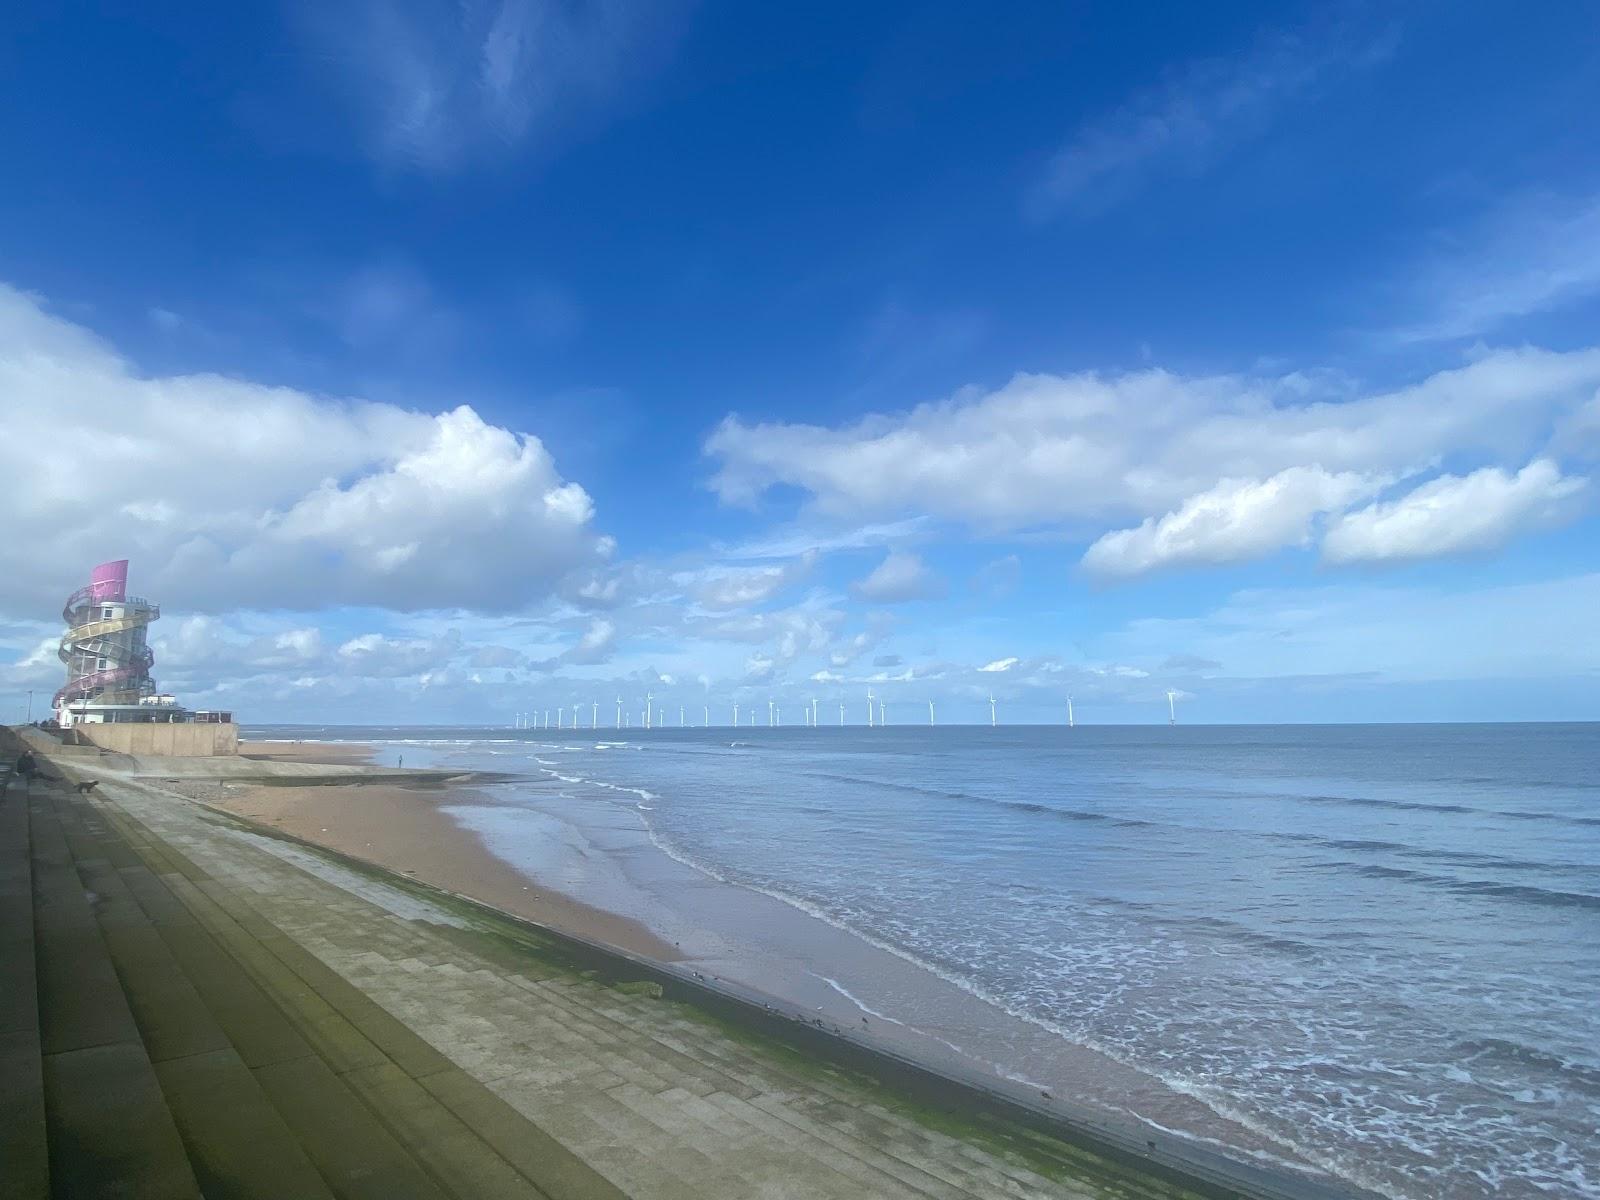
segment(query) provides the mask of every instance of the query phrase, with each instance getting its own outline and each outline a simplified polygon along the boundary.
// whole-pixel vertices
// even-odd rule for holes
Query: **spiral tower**
[[[62,637],[58,653],[67,668],[67,683],[53,698],[56,710],[81,701],[106,705],[136,705],[156,691],[150,673],[155,658],[147,645],[148,625],[160,616],[158,606],[144,599],[127,595],[127,559],[98,565],[91,574],[91,582],[68,597],[62,614],[69,631]]]

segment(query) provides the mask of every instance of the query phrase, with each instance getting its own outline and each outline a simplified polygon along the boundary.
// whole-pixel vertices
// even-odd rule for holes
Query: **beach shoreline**
[[[369,765],[377,748],[361,743],[243,743],[240,757],[251,762],[356,767],[347,784],[319,774],[264,783],[247,774],[231,779],[142,777],[142,781],[226,814],[266,833],[289,838],[576,940],[601,956],[621,954],[639,970],[660,969],[657,978],[709,989],[710,1010],[740,1026],[780,1031],[793,1026],[824,1039],[825,1056],[867,1054],[861,1065],[882,1069],[938,1109],[946,1104],[946,1084],[973,1090],[980,1104],[1018,1105],[1056,1131],[1058,1123],[1136,1157],[1161,1156],[1214,1185],[1227,1179],[1249,1194],[1329,1197],[1327,1175],[1239,1128],[1233,1141],[1188,1134],[1183,1116],[1198,1113],[1199,1101],[1173,1093],[1163,1099],[1177,1105],[1170,1125],[1148,1120],[1138,1107],[1099,1103],[1069,1086],[1052,1091],[955,1046],[933,1031],[910,1025],[872,1007],[831,977],[834,962],[825,956],[794,964],[794,974],[741,970],[734,957],[705,957],[704,946],[668,941],[669,923],[647,922],[636,913],[585,903],[508,857],[492,836],[462,813],[517,810],[519,805],[493,796],[494,785],[537,785],[537,779],[473,770],[445,772],[418,750],[424,766],[408,771]],[[719,880],[715,890],[744,892],[757,908],[766,905],[823,930],[837,948],[865,954],[850,969],[867,962],[895,972],[898,987],[943,983],[925,967],[774,897]],[[1140,1078],[1092,1050],[1074,1047],[1075,1072],[1099,1074],[1106,1069],[1147,1094],[1166,1090],[1154,1078]],[[654,846],[650,852],[676,868],[697,871]]]
[[[386,770],[379,776],[358,774],[348,783],[274,781],[269,784],[248,780],[163,780],[160,786],[243,819],[502,910],[521,918],[664,963],[681,957],[673,946],[636,920],[592,906],[538,883],[498,858],[443,810],[481,802],[481,793],[470,785]],[[257,761],[357,766],[371,763],[373,747],[358,743],[241,742],[240,757]]]
[[[1066,1104],[1114,1123],[1126,1120],[1200,1148],[1220,1149],[1304,1178],[1322,1175],[1309,1161],[1163,1081],[1037,1025],[1029,1024],[939,970],[780,896],[721,879],[657,842],[629,794],[616,806],[549,807],[569,783],[559,773],[501,776],[469,768],[440,781],[452,753],[408,742],[422,772],[376,767],[346,785],[318,778],[301,787],[236,781],[161,785],[262,826],[602,946],[609,946],[807,1014],[809,1020],[946,1074],[974,1080],[1029,1103]],[[240,755],[261,762],[360,765],[400,748],[357,742],[244,742]],[[1008,1029],[992,1037],[997,1022]]]

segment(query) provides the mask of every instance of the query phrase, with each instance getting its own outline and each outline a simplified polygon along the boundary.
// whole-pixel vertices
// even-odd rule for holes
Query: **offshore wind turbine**
[[[880,697],[879,704],[879,727],[886,727],[886,715],[885,706],[883,701]]]
[[[995,727],[997,723],[996,715],[995,699],[991,691],[989,698],[989,702],[991,710],[991,728]]]
[[[618,697],[616,701],[616,727],[619,731],[623,726],[623,712],[622,708],[623,702],[622,698]]]
[[[739,706],[736,699],[733,704],[733,725],[736,730],[739,723]]]
[[[592,702],[591,723],[591,730],[597,730],[598,710],[598,702]]]
[[[704,705],[704,727],[709,729],[709,705]]]
[[[774,722],[774,702],[770,697],[768,702],[769,720],[768,724],[769,728],[773,726]]]
[[[845,704],[840,701],[839,708],[839,721],[840,727],[843,727],[845,723]]]
[[[1175,725],[1175,700],[1177,693],[1171,689],[1168,689],[1165,694],[1169,702],[1169,725]]]
[[[647,707],[645,711],[644,726],[646,729],[650,729],[652,725],[652,714],[653,694],[647,691]]]
[[[565,709],[562,707],[558,707],[557,712],[557,730],[560,731],[563,727],[563,716]]]
[[[935,705],[933,700],[929,700],[929,720],[930,726],[935,725]]]
[[[1069,728],[1075,727],[1075,721],[1073,705],[1073,698],[1069,695],[1066,700],[1067,706],[1068,724]]]
[[[875,698],[869,686],[867,690],[867,706],[868,724],[869,728],[873,726],[873,703]]]
[[[811,724],[814,729],[818,724],[818,701],[814,696],[811,701]]]

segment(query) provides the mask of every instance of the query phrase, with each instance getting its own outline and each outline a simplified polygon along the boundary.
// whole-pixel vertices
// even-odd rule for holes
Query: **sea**
[[[261,728],[252,735],[374,742],[381,763],[490,769],[514,774],[448,810],[492,850],[544,885],[642,921],[676,942],[694,968],[813,1008],[830,1022],[1017,1089],[1121,1117],[1253,1162],[1404,1200],[1600,1196],[1600,724],[686,728],[581,730]]]

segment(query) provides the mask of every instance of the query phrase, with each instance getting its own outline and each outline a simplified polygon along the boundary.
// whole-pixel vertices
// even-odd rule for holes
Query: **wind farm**
[[[908,703],[926,703],[928,727],[940,725],[940,713],[953,707],[967,717],[943,722],[949,726],[1047,725],[1061,722],[1059,714],[1053,723],[1034,699],[1013,697],[1005,701],[1021,718],[1006,723],[999,720],[1002,697],[991,691],[978,695],[971,693],[920,697],[912,693],[898,697]],[[613,730],[636,729],[642,732],[717,728],[712,719],[713,706],[709,700],[701,700],[701,721],[690,722],[691,705],[676,697],[677,723],[670,722],[670,700],[649,689],[635,697],[637,711],[629,712],[630,701],[620,694],[615,699]],[[587,730],[599,730],[600,701],[592,700],[586,705],[577,700],[554,707],[519,711],[511,715],[510,728],[516,731],[551,731],[553,717],[555,732],[575,732],[583,728],[583,708],[589,708]],[[783,729],[783,699],[766,695],[757,700],[736,695],[728,700],[729,723],[722,727]],[[825,703],[837,705],[837,728],[849,727],[851,704],[842,697],[835,700],[813,695],[797,700],[802,719],[795,728],[814,730],[824,728],[822,713]],[[857,727],[888,729],[891,693],[880,684],[865,688],[865,705]],[[1194,699],[1193,693],[1165,686],[1158,692],[1146,692],[1148,699],[1166,708],[1160,723],[1177,726],[1177,701]],[[1065,709],[1064,727],[1077,728],[1077,696],[1069,693],[1060,700]],[[1091,724],[1145,724],[1150,720],[1095,721]],[[766,710],[765,723],[758,720],[762,704]]]

